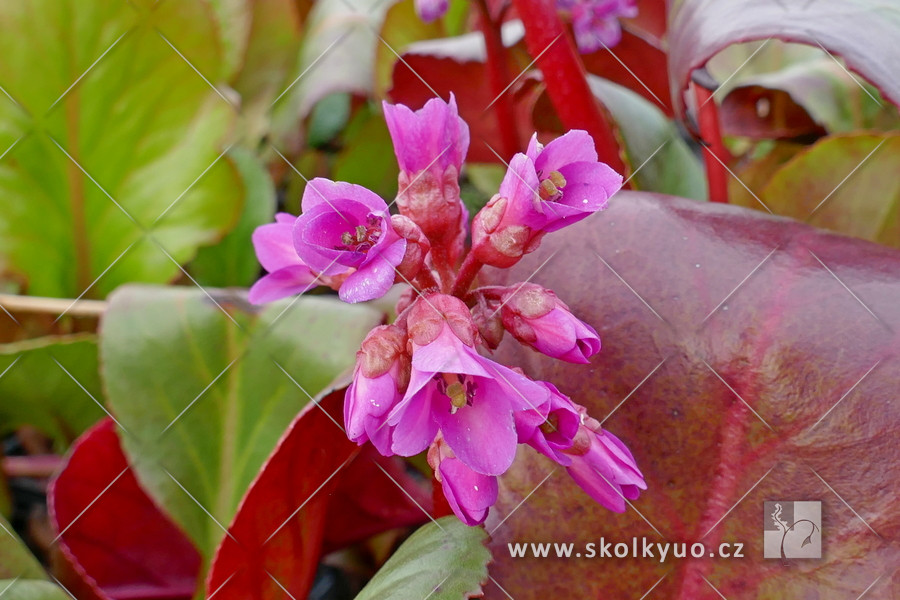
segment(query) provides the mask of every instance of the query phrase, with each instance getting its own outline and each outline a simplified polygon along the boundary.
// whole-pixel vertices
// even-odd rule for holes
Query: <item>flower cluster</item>
[[[578,319],[553,292],[531,282],[508,286],[477,285],[481,266],[510,267],[538,247],[543,236],[580,220],[601,209],[622,184],[622,177],[599,161],[591,138],[584,131],[572,131],[542,147],[534,136],[525,153],[514,155],[498,192],[472,220],[470,248],[466,248],[469,218],[459,196],[459,178],[470,140],[452,95],[449,103],[434,98],[416,113],[401,105],[383,105],[401,172],[394,216],[385,201],[364,187],[313,178],[305,189],[300,217],[279,214],[275,223],[257,228],[253,239],[260,262],[269,272],[252,287],[249,299],[256,304],[299,293],[318,283],[330,286],[348,303],[381,298],[396,282],[404,285],[394,322],[374,328],[361,344],[352,383],[345,396],[344,416],[348,437],[360,444],[370,441],[383,455],[413,456],[428,449],[428,460],[453,512],[468,525],[482,524],[498,495],[497,478],[511,466],[519,444],[526,444],[563,466],[583,489],[601,504],[619,512],[647,486],[627,447],[552,384],[530,379],[519,370],[497,363],[484,355],[496,348],[505,334],[541,353],[568,362],[585,363],[601,349],[597,331]]]
[[[557,9],[571,20],[576,43],[580,52],[584,54],[594,52],[604,47],[611,47],[619,43],[623,34],[618,19],[635,17],[638,12],[635,0],[556,0]],[[424,22],[430,22],[444,15],[448,7],[448,0],[416,0],[416,9],[419,16]]]

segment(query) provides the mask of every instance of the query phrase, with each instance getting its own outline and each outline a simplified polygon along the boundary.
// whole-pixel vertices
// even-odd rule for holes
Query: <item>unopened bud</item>
[[[401,238],[406,239],[407,243],[405,254],[401,262],[397,267],[398,274],[395,279],[395,283],[411,282],[418,274],[424,263],[431,246],[429,241],[419,226],[408,217],[401,215],[391,215],[391,225]]]

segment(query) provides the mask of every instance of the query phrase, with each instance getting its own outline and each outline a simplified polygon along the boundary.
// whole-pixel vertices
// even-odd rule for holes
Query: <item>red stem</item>
[[[709,200],[713,202],[728,203],[728,181],[729,173],[725,166],[730,162],[732,157],[723,143],[718,115],[717,106],[711,92],[702,86],[692,83],[695,98],[698,108],[698,116],[701,139],[704,146],[703,158],[705,163],[709,192]]]
[[[426,266],[423,265],[416,277],[414,283],[416,288],[420,291],[439,290],[440,286],[431,270]]]
[[[475,258],[474,253],[470,252],[466,257],[458,273],[452,289],[451,294],[460,298],[464,297],[471,286],[475,278],[483,265],[482,263]]]
[[[504,156],[508,159],[514,155],[519,149],[519,143],[513,106],[508,90],[510,79],[507,69],[507,61],[500,28],[501,23],[492,19],[486,0],[476,2],[480,10],[480,27],[484,38],[486,50],[486,67],[489,81],[494,98],[493,111],[497,119],[500,135],[501,149]]]
[[[572,40],[563,25],[557,12],[555,0],[513,0],[525,27],[526,43],[530,54],[537,59],[537,66],[541,69],[550,99],[565,128],[586,130],[594,139],[600,159],[618,172],[624,173],[626,169],[614,130],[603,114],[587,82],[585,69]]]

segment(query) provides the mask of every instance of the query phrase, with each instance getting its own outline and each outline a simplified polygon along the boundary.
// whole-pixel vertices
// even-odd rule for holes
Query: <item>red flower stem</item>
[[[475,258],[474,253],[470,252],[466,257],[458,273],[451,292],[452,295],[462,298],[466,295],[474,280],[483,265],[483,264]]]
[[[440,288],[443,293],[447,293],[453,279],[453,270],[450,261],[442,242],[438,244],[432,244],[431,254],[433,263],[438,273],[440,280]]]
[[[422,266],[414,281],[414,287],[416,287],[418,291],[440,290],[440,286],[431,270],[426,266]]]
[[[502,154],[508,161],[519,149],[519,144],[513,106],[508,91],[510,79],[507,69],[507,59],[500,28],[501,23],[493,21],[486,0],[478,0],[477,4],[480,10],[480,26],[485,43],[486,53],[486,66],[488,78],[494,99],[492,108],[497,120],[499,129]]]
[[[587,82],[585,69],[578,53],[557,12],[555,0],[513,0],[525,27],[525,39],[530,54],[537,59],[537,66],[541,69],[550,99],[563,125],[568,129],[584,129],[593,137],[600,159],[618,172],[624,173],[626,168],[614,130],[603,114]]]
[[[728,181],[729,173],[725,166],[730,162],[732,157],[723,143],[718,115],[717,106],[709,90],[699,85],[692,83],[695,98],[698,108],[698,116],[701,139],[704,146],[703,157],[706,169],[709,193],[709,200],[713,202],[728,203]]]

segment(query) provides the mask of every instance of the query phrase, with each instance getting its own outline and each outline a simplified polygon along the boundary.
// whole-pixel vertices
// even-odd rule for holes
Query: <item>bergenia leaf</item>
[[[433,598],[437,600],[461,600],[481,596],[482,585],[487,579],[487,565],[491,558],[491,554],[484,545],[487,536],[483,528],[466,526],[453,516],[442,518],[424,526],[414,533],[392,556],[359,594],[355,600],[418,600],[422,598]]]
[[[179,264],[189,261],[200,246],[216,242],[237,220],[242,201],[242,187],[228,157],[220,157],[235,114],[233,106],[208,85],[219,80],[220,59],[214,22],[208,5],[194,2],[110,3],[99,0],[42,0],[25,4],[3,3],[0,8],[0,77],[5,93],[0,100],[0,144],[5,158],[0,165],[0,196],[4,197],[0,220],[0,261],[25,281],[28,293],[37,295],[102,297],[125,281],[166,282],[180,274]],[[35,78],[35,64],[54,65]]]
[[[775,38],[822,48],[846,61],[847,65],[877,87],[893,104],[900,104],[900,75],[895,61],[884,59],[894,53],[895,41],[900,31],[900,12],[896,5],[878,0],[817,0],[813,2],[787,2],[780,0],[737,0],[726,2],[711,0],[682,0],[671,8],[668,33],[670,81],[677,114],[684,114],[683,91],[688,83],[693,70],[703,66],[716,53],[734,43]]]
[[[200,556],[183,532],[163,514],[138,484],[133,470],[121,450],[118,427],[112,419],[106,418],[83,435],[74,446],[63,469],[54,479],[47,495],[52,522],[60,534],[59,548],[63,561],[68,563],[61,580],[66,587],[80,598],[111,600],[140,597],[160,597],[188,600],[193,596],[200,568]]]
[[[881,577],[869,593],[886,598],[896,594],[896,583],[884,576],[900,567],[892,533],[900,526],[895,483],[900,477],[900,462],[893,432],[900,426],[900,407],[894,400],[900,372],[895,331],[900,327],[900,254],[894,249],[817,230],[802,224],[737,207],[703,204],[667,196],[622,192],[611,201],[610,208],[559,236],[547,235],[540,249],[497,282],[510,283],[526,278],[555,290],[577,316],[597,328],[604,346],[588,368],[551,361],[506,339],[496,357],[560,386],[632,450],[649,488],[619,516],[598,506],[555,465],[537,454],[522,452],[501,482],[500,499],[486,525],[492,537],[492,576],[515,600],[643,596],[675,599],[793,597],[857,597]],[[763,558],[763,501],[821,500],[823,558],[801,569]],[[507,543],[571,542],[582,559],[512,558]],[[707,552],[699,559],[652,556],[642,559],[643,536],[648,543],[703,542]],[[601,541],[631,544],[636,537],[639,559],[601,557]],[[708,557],[723,543],[742,543],[742,558]],[[507,597],[488,583],[490,598]],[[595,557],[586,559],[587,543],[594,543]]]
[[[211,558],[236,510],[238,504],[289,422],[307,402],[339,373],[351,366],[361,339],[383,316],[370,307],[345,305],[331,299],[309,298],[272,304],[260,311],[248,305],[242,296],[216,291],[182,288],[158,288],[134,286],[117,290],[102,323],[101,354],[104,381],[115,417],[127,432],[122,441],[125,452],[135,463],[136,474],[149,493],[186,532],[207,559]]]
[[[217,549],[206,582],[207,595],[228,600],[276,600],[284,597],[307,598],[319,563],[329,506],[336,486],[348,464],[359,451],[357,445],[349,441],[339,424],[345,390],[341,388],[327,393],[315,403],[311,403],[294,419],[241,502],[227,535]]]
[[[23,425],[31,425],[52,438],[56,449],[61,452],[85,430],[105,415],[102,407],[103,397],[99,378],[96,335],[90,334],[76,334],[65,336],[50,336],[16,343],[0,345],[0,398],[16,400],[0,402],[0,435],[9,433]]]

